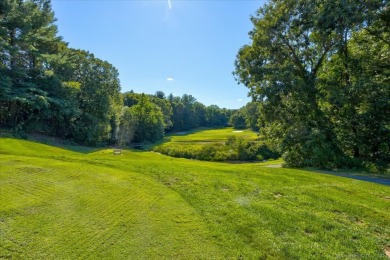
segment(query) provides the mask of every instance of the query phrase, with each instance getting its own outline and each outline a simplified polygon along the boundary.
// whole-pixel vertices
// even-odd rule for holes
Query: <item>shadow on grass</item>
[[[72,144],[67,144],[47,141],[33,140],[26,140],[36,143],[43,144],[66,150],[78,153],[87,154],[93,153],[99,151],[107,149],[109,147],[90,147]]]
[[[29,133],[26,138],[10,137],[9,138],[15,139],[22,140],[39,144],[49,145],[50,146],[66,150],[78,153],[87,154],[103,150],[109,148],[107,147],[91,147],[79,145],[72,142],[68,140],[61,139],[57,137],[53,137],[44,135],[37,133]]]
[[[385,174],[374,174],[362,171],[355,170],[351,169],[327,170],[314,169],[308,168],[303,168],[301,170],[313,173],[322,174],[334,175],[335,176],[349,178],[364,181],[371,182],[388,186],[390,186],[390,176]]]

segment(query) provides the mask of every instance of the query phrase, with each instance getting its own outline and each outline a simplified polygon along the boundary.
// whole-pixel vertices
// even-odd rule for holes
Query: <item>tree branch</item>
[[[286,38],[282,35],[281,37],[283,41],[286,45],[292,54],[294,63],[298,66],[301,71],[303,77],[306,74],[306,70],[302,64],[299,58],[295,52],[295,51],[292,46],[291,46]]]
[[[314,68],[312,72],[312,75],[316,75],[318,70],[322,64],[323,62],[323,60],[329,51],[332,46],[332,44],[328,44],[330,45],[326,46],[324,51]]]

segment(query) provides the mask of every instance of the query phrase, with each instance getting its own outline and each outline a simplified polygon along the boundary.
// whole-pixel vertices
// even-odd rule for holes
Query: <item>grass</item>
[[[230,127],[231,128],[215,129],[200,129],[189,132],[176,133],[168,135],[163,141],[153,146],[148,148],[157,152],[174,157],[192,159],[212,161],[226,161],[237,160],[238,155],[238,151],[233,149],[232,147],[225,144],[230,136],[252,140],[254,140],[258,137],[256,133],[250,130],[236,130]]]
[[[88,153],[78,152],[32,142],[0,137],[0,258],[70,258],[151,259],[230,259],[387,259],[384,250],[390,243],[390,187],[366,182],[295,169],[269,168],[264,163],[240,164],[227,164],[172,158],[157,153],[125,150],[122,156],[114,156],[111,149],[94,150]]]
[[[237,130],[230,127],[229,128],[215,129],[197,130],[189,132],[184,132],[179,134],[177,133],[172,134],[167,137],[170,142],[183,143],[183,142],[188,143],[197,143],[222,142],[226,141],[227,137],[230,136],[245,137],[243,138],[256,139],[258,135],[252,131],[247,129],[243,130]]]

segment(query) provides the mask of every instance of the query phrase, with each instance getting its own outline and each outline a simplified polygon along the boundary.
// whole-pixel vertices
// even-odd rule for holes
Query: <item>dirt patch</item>
[[[384,249],[384,251],[387,257],[390,259],[390,244],[388,247],[387,245]]]
[[[274,168],[282,168],[282,164],[270,164],[272,165],[267,165],[263,167]]]
[[[235,200],[235,202],[241,206],[245,206],[249,205],[250,201],[251,200],[247,197],[243,196],[239,197],[238,196]]]
[[[274,197],[277,198],[282,198],[284,196],[283,192],[279,191],[275,191],[274,193]]]
[[[220,189],[224,192],[226,192],[230,191],[230,189],[226,187],[224,187]]]
[[[235,133],[242,133],[244,131],[232,131]]]

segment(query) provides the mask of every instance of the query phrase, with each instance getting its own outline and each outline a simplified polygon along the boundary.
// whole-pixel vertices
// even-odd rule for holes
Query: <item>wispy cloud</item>
[[[237,100],[237,101],[242,102],[244,100],[240,98],[238,99]]]
[[[169,9],[172,9],[171,1],[169,0],[168,1],[168,5]]]
[[[171,77],[167,77],[167,79],[165,80],[169,81],[173,81],[175,80]]]

